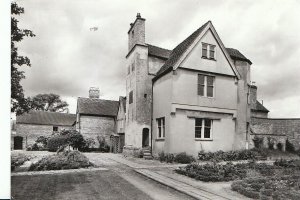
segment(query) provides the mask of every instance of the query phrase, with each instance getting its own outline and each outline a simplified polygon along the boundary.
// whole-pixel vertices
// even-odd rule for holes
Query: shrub
[[[98,134],[97,139],[97,140],[99,144],[99,148],[101,152],[108,152],[110,151],[110,147],[106,141],[105,137],[103,136],[99,136]]]
[[[35,143],[41,143],[45,148],[47,145],[47,144],[49,137],[41,136],[40,136],[36,139]]]
[[[200,151],[198,154],[198,159],[201,160],[206,161],[210,161],[214,160],[217,161],[229,161],[244,160],[248,160],[255,159],[258,154],[258,152],[254,150],[239,150],[237,151],[230,151],[226,152],[222,151],[218,151],[213,153],[212,152],[208,152]]]
[[[295,148],[293,144],[287,139],[286,142],[286,151],[291,152],[295,152]]]
[[[29,171],[35,171],[54,170],[71,169],[86,168],[94,165],[90,162],[89,162],[88,158],[78,151],[66,151],[60,154],[46,156],[36,163],[34,163],[29,167]]]
[[[133,157],[138,158],[143,158],[143,150],[141,149],[134,149],[133,152]]]
[[[48,150],[51,152],[56,152],[60,147],[65,146],[68,144],[67,139],[68,138],[64,135],[55,135],[50,138],[49,139],[47,145]]]
[[[255,148],[262,148],[263,146],[263,138],[256,136],[252,139],[254,144]]]
[[[22,165],[27,161],[31,159],[31,157],[24,154],[19,153],[17,154],[13,154],[11,157],[11,171],[14,171],[16,168],[17,167]]]
[[[174,154],[168,153],[160,152],[158,156],[159,156],[159,160],[162,162],[172,163],[174,162],[174,158],[175,158]]]
[[[300,160],[291,160],[279,159],[281,160],[276,160],[274,163],[275,166],[278,166],[286,168],[294,168],[300,170]]]
[[[194,157],[190,155],[188,155],[184,152],[177,154],[174,158],[174,162],[185,164],[188,164],[195,161]]]
[[[233,180],[238,178],[242,178],[246,177],[247,172],[246,169],[238,167],[239,166],[234,165],[230,162],[228,163],[223,165],[214,163],[210,164],[201,165],[194,163],[196,164],[190,164],[185,167],[181,167],[181,168],[175,170],[177,173],[185,175],[195,179],[207,182],[228,181]]]

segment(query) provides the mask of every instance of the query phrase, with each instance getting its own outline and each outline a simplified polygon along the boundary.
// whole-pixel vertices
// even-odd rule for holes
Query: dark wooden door
[[[22,148],[23,146],[23,137],[19,136],[15,136],[14,139],[14,149],[17,150],[24,149]]]
[[[148,147],[149,145],[149,129],[148,128],[144,128],[143,130],[142,141],[142,147]]]

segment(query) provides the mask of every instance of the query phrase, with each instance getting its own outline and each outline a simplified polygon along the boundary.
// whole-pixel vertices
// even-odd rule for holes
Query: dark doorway
[[[14,139],[14,149],[17,150],[24,149],[22,148],[23,146],[23,137],[19,136],[15,136]]]
[[[119,153],[122,153],[123,152],[123,148],[125,145],[125,134],[123,133],[119,133],[120,138],[119,136],[120,143],[119,141],[120,148],[119,149]]]
[[[148,147],[149,145],[149,129],[147,128],[143,128],[142,143],[142,147]]]

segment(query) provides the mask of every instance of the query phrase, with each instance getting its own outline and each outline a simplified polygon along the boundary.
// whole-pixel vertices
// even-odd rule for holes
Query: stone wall
[[[113,117],[95,116],[89,116],[81,115],[80,118],[80,127],[79,131],[83,136],[85,138],[91,138],[95,140],[96,143],[97,141],[97,136],[99,135],[104,136],[108,144],[110,144],[110,136],[116,132],[115,120]],[[96,146],[98,145],[97,143]]]
[[[42,136],[50,136],[53,132],[53,125],[45,125],[27,124],[17,124],[16,127],[16,134],[12,134],[11,137],[11,148],[15,147],[14,146],[14,138],[15,136],[19,136],[23,137],[23,149],[25,149],[29,146],[34,144],[37,137]],[[65,129],[71,129],[74,127],[70,126],[56,126],[58,127],[58,131]]]
[[[251,120],[251,132],[252,140],[254,136],[255,136],[264,138],[264,142],[266,139],[265,138],[270,138],[275,141],[270,141],[273,143],[282,143],[287,139],[292,143],[296,150],[300,148],[300,119],[282,119],[262,118],[258,118],[252,117]],[[267,146],[265,141],[264,143],[265,145],[263,146]]]

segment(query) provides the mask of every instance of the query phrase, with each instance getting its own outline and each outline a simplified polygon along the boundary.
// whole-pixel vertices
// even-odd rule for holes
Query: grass
[[[35,200],[72,199],[76,200],[87,199],[91,200],[114,199],[125,199],[123,200],[141,199],[150,200],[151,198],[146,194],[136,188],[121,177],[110,171],[104,171],[98,172],[93,171],[89,172],[72,173],[60,174],[44,175],[22,176],[12,176],[12,195],[15,200],[31,199]]]

